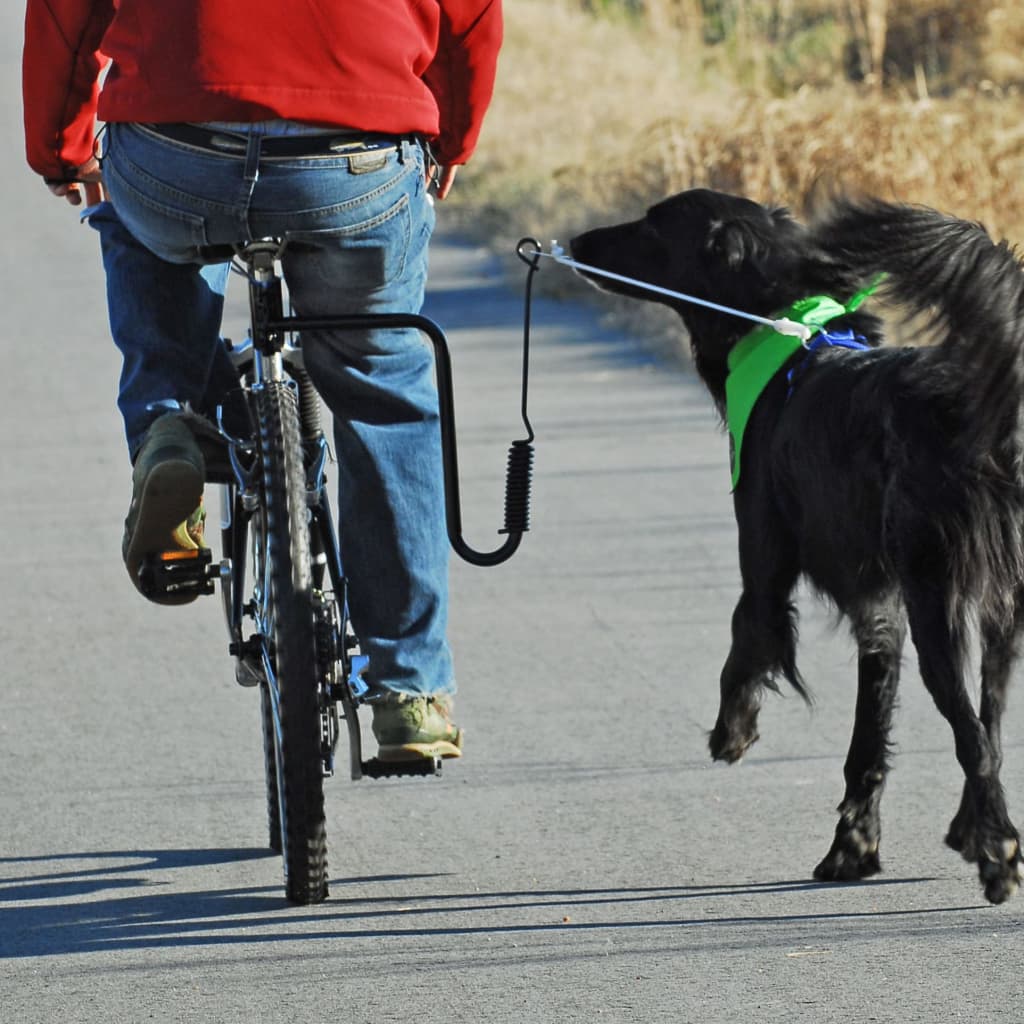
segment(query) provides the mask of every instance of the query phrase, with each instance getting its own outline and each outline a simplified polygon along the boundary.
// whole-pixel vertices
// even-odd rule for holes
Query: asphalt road
[[[1020,958],[1024,896],[998,909],[985,905],[973,872],[940,842],[961,787],[950,735],[909,664],[895,734],[898,757],[884,805],[883,875],[859,885],[815,885],[809,873],[830,842],[854,703],[852,643],[811,600],[803,600],[801,665],[818,699],[812,711],[793,696],[767,700],[759,743],[740,767],[711,766],[706,751],[737,582],[725,443],[692,376],[657,363],[639,345],[602,327],[593,310],[539,304],[530,409],[538,435],[532,531],[511,563],[493,570],[453,564],[452,633],[461,688],[457,710],[468,733],[466,757],[437,781],[327,782],[332,897],[320,907],[296,909],[282,899],[280,860],[264,852],[264,800],[255,693],[235,686],[216,600],[176,610],[149,606],[135,596],[118,557],[130,482],[114,402],[118,359],[108,339],[96,239],[21,166],[18,57],[20,10],[0,13],[1,109],[11,144],[3,154],[5,323],[0,391],[0,694],[0,1018],[3,1022],[212,1021],[421,1021],[928,1022],[1013,1018],[1024,1006]],[[505,447],[517,435],[520,299],[485,252],[441,238],[435,249],[429,311],[448,329],[455,365],[466,536],[479,548],[497,543]],[[1006,783],[1017,818],[1024,818],[1024,697],[1017,695],[1008,714]]]

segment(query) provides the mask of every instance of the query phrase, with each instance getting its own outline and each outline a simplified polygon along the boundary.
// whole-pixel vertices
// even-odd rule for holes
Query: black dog
[[[1024,270],[1011,248],[993,243],[982,227],[925,208],[841,199],[809,226],[743,198],[694,189],[654,205],[639,221],[588,231],[571,242],[572,255],[582,263],[773,319],[797,300],[824,295],[848,304],[805,349],[768,328],[749,342],[750,324],[737,317],[590,275],[604,290],[668,304],[687,326],[697,369],[734,437],[734,500],[743,590],[732,619],[732,647],[722,672],[720,711],[709,742],[713,758],[734,762],[756,741],[760,696],[781,676],[807,698],[795,661],[794,585],[802,575],[848,619],[859,647],[856,725],[845,765],[845,791],[833,845],[814,873],[819,880],[856,879],[879,872],[879,804],[888,768],[889,738],[905,632],[908,622],[924,683],[953,730],[956,753],[966,778],[963,797],[945,841],[978,866],[987,899],[998,904],[1015,892],[1022,870],[1019,834],[1009,819],[1000,779],[1000,720],[1024,615]],[[882,321],[846,302],[881,272],[886,293],[933,322],[935,345],[881,349]],[[743,340],[742,355],[755,346],[781,366],[767,369],[744,430],[727,403],[730,352]],[[964,679],[969,624],[977,620],[982,651],[980,715],[971,705]]]

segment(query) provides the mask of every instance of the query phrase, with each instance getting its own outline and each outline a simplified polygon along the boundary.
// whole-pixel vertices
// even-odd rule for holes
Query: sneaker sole
[[[185,459],[168,459],[157,464],[143,481],[134,529],[124,551],[124,562],[134,585],[147,598],[159,604],[184,604],[195,600],[198,594],[165,595],[155,598],[145,592],[139,583],[138,570],[147,555],[170,549],[172,545],[171,534],[174,528],[186,519],[196,509],[203,494],[204,477],[193,462]]]
[[[379,746],[377,757],[381,762],[406,762],[424,759],[431,759],[439,756],[446,759],[461,757],[462,734],[458,738],[458,745],[449,741],[439,741],[431,743],[413,743],[396,746]]]

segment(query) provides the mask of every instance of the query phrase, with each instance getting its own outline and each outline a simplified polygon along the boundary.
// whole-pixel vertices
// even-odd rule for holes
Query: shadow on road
[[[0,858],[0,866],[40,865],[40,872],[0,883],[0,958],[9,959],[79,953],[279,942],[284,938],[350,940],[395,937],[479,936],[602,930],[621,933],[648,928],[696,928],[706,933],[718,929],[833,927],[832,921],[884,920],[963,912],[967,907],[933,907],[926,909],[873,909],[842,912],[715,916],[717,911],[751,896],[795,896],[844,887],[798,880],[757,883],[587,889],[573,888],[423,894],[418,882],[445,876],[410,874],[332,880],[332,897],[319,907],[301,908],[287,904],[278,885],[198,891],[182,886],[181,872],[266,857],[268,852],[249,848],[85,853],[21,858]],[[925,877],[851,883],[863,887],[907,887],[931,881]],[[694,912],[681,917],[671,904],[689,904]],[[172,872],[170,877],[153,877],[159,872]],[[385,884],[389,895],[376,895]]]

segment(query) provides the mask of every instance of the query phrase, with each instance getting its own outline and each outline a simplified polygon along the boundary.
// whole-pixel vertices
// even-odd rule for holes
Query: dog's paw
[[[738,732],[726,727],[720,719],[709,736],[709,749],[714,760],[725,761],[729,763],[735,763],[742,759],[747,750],[758,740],[759,734],[755,727],[751,726],[749,731]]]
[[[975,863],[979,861],[979,841],[973,820],[968,821],[965,817],[958,815],[951,823],[945,838],[945,844],[958,853],[969,863]]]
[[[853,881],[873,876],[881,871],[878,840],[869,840],[860,829],[853,828],[837,834],[829,853],[816,867],[813,872],[814,878],[820,881]]]
[[[1004,902],[1016,893],[1024,876],[1024,862],[1021,855],[1021,845],[1018,837],[1014,836],[1003,840],[1000,848],[995,851],[991,850],[983,851],[978,861],[980,879],[984,888],[985,897],[990,903],[997,904]]]

